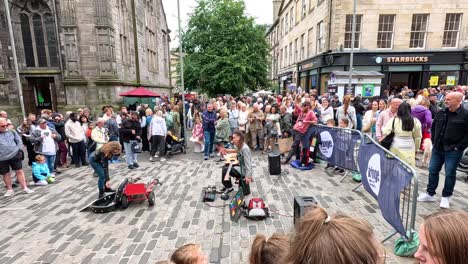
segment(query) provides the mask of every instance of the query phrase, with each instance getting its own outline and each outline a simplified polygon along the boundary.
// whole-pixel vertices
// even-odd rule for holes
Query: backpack
[[[167,113],[165,118],[166,124],[166,125],[168,128],[172,128],[173,126],[173,117],[171,112]]]
[[[88,155],[96,150],[97,144],[94,140],[91,139],[91,137],[89,138],[88,139],[86,143],[86,148],[88,152]]]
[[[256,198],[251,198],[247,206],[244,211],[244,216],[247,218],[255,220],[263,220],[269,217],[269,211],[265,204],[264,200],[260,198],[254,197]]]

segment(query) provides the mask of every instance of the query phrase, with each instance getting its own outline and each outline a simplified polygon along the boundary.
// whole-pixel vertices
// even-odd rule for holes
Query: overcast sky
[[[258,24],[273,24],[272,17],[272,0],[245,0],[246,5],[247,9],[247,14],[255,18]],[[171,36],[172,41],[171,43],[171,47],[175,47],[178,46],[178,40],[177,36],[178,32],[177,7],[177,0],[162,0],[164,7],[169,28],[172,31]],[[189,18],[189,13],[191,13],[196,5],[196,0],[179,0],[181,7],[182,27],[185,27]]]

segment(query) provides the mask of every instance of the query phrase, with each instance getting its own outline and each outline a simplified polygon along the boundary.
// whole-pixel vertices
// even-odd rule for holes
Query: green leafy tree
[[[198,0],[198,4],[189,20],[188,27],[183,35],[184,53],[184,81],[187,88],[204,92],[211,96],[218,94],[228,94],[237,95],[241,94],[246,90],[255,90],[260,87],[267,87],[267,80],[268,58],[269,53],[268,44],[265,37],[265,27],[254,23],[254,19],[245,15],[245,5],[243,0]]]

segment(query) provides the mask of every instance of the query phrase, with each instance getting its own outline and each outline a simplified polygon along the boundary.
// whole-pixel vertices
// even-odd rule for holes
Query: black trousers
[[[153,135],[151,138],[151,148],[150,155],[153,157],[158,151],[159,156],[163,156],[165,152],[165,137],[163,136],[157,135]]]
[[[141,135],[142,143],[142,151],[150,151],[149,140],[151,140],[147,138],[147,127],[143,127],[145,128],[142,128],[142,137]]]
[[[86,147],[84,141],[80,141],[82,142],[74,143],[70,143],[70,144],[72,148],[73,155],[72,156],[72,163],[76,165],[82,164],[86,164]]]
[[[224,179],[229,166],[230,165],[224,165],[222,169],[221,181],[224,187],[227,188],[231,188],[233,187],[230,176],[229,178],[230,179],[226,180]],[[233,177],[239,180],[242,177],[239,171],[233,167],[237,167],[238,166],[233,166],[229,174],[232,178]]]

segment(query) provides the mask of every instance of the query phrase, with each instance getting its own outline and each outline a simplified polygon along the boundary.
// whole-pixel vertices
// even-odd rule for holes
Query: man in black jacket
[[[141,127],[139,119],[138,112],[132,112],[130,118],[123,121],[120,131],[123,138],[125,153],[126,157],[125,158],[129,169],[133,169],[139,167],[137,160],[137,153],[132,152],[132,144],[136,142],[141,140]]]
[[[464,151],[468,146],[468,111],[462,105],[463,95],[458,92],[452,92],[445,97],[445,101],[446,109],[439,111],[436,115],[432,124],[431,132],[431,137],[433,144],[433,148],[432,155],[429,166],[429,181],[427,187],[427,193],[423,193],[418,197],[418,201],[431,202],[436,200],[434,196],[439,182],[439,173],[445,162],[445,180],[440,207],[443,208],[449,208],[449,199],[452,195],[456,180],[456,170]]]

